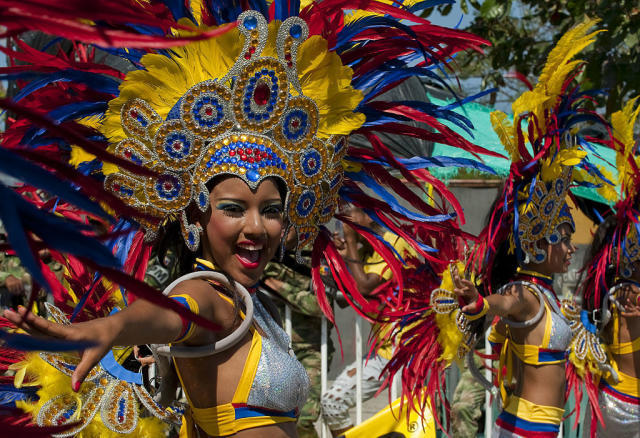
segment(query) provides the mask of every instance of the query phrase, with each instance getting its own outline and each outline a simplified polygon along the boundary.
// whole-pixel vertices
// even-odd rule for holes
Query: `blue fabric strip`
[[[533,422],[522,419],[508,412],[504,411],[497,417],[505,422],[525,431],[534,432],[559,432],[559,425],[544,423]]]
[[[279,417],[296,418],[296,413],[294,409],[288,412],[281,412],[255,407],[244,406],[242,407],[235,407],[235,419],[249,418],[254,417]]]
[[[539,350],[538,358],[538,362],[542,363],[547,362],[561,361],[566,359],[567,352],[565,350],[549,351]]]

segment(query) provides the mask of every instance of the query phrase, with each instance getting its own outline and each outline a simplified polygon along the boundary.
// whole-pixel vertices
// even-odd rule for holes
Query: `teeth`
[[[254,263],[260,260],[260,251],[258,250],[252,250],[241,247],[240,246],[238,253],[239,256],[246,261],[250,263]]]
[[[262,250],[263,246],[262,244],[253,245],[251,244],[239,244],[238,247],[244,249],[252,251],[257,251]]]

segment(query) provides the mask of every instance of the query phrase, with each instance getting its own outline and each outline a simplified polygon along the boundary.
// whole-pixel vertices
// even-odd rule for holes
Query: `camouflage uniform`
[[[453,402],[451,408],[451,428],[452,436],[459,438],[475,438],[477,435],[479,423],[484,408],[485,396],[485,390],[481,383],[474,378],[468,368],[464,368],[461,373],[459,381],[454,392]],[[477,369],[483,369],[482,362],[476,355],[475,362]]]
[[[311,279],[305,275],[292,270],[283,264],[271,262],[266,267],[263,278],[273,278],[283,282],[282,287],[276,291],[290,306],[292,310],[292,346],[297,358],[305,367],[311,383],[308,399],[300,414],[297,429],[300,438],[316,438],[317,434],[314,427],[314,422],[318,419],[320,412],[321,378],[321,363],[320,344],[321,322],[322,312],[319,307],[315,296],[311,289]],[[333,352],[332,345],[329,341],[328,349],[329,363]],[[282,307],[281,314],[284,320],[284,307]]]
[[[148,264],[144,280],[147,284],[157,289],[162,290],[168,286],[173,279],[171,271],[176,263],[176,258],[171,251],[167,251],[164,260],[164,266],[160,262],[157,256],[151,258]]]
[[[17,296],[10,293],[6,287],[5,283],[8,277],[12,276],[23,281],[23,286],[25,286],[27,281],[30,281],[28,272],[22,267],[19,257],[8,255],[4,252],[0,252],[0,306],[3,308],[10,307],[14,307],[19,304],[23,304],[24,296]]]

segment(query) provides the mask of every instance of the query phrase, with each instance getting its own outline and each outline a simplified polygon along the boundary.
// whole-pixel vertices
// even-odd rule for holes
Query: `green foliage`
[[[598,35],[596,42],[582,54],[582,59],[588,61],[580,78],[585,86],[609,90],[609,96],[600,102],[608,115],[620,108],[626,100],[640,94],[640,2],[636,0],[468,0],[460,0],[462,11],[475,17],[468,30],[491,41],[492,47],[488,49],[486,59],[479,61],[477,57],[462,57],[458,61],[461,67],[470,69],[471,74],[482,77],[486,85],[504,87],[507,72],[518,71],[533,79],[539,74],[552,47],[566,30],[583,21],[584,16],[601,18],[600,28],[607,31]],[[441,6],[439,12],[446,16],[452,8]]]

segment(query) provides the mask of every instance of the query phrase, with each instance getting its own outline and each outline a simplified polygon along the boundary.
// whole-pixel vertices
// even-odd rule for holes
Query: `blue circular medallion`
[[[155,186],[156,191],[159,197],[168,201],[172,201],[179,197],[181,190],[181,182],[179,178],[174,175],[168,174],[162,174],[157,180]]]
[[[534,236],[536,236],[543,231],[544,225],[542,222],[537,223],[532,229],[531,234]]]
[[[289,141],[296,142],[305,137],[309,127],[308,120],[308,114],[303,109],[294,109],[285,115],[283,122],[283,133]]]
[[[164,144],[164,150],[170,158],[178,160],[182,159],[188,156],[191,152],[191,141],[185,133],[181,131],[175,131],[170,133],[165,137]]]
[[[549,216],[552,212],[553,209],[555,205],[555,201],[553,200],[552,200],[545,204],[544,211],[545,216]]]
[[[322,158],[320,154],[317,150],[313,149],[303,155],[301,159],[301,167],[303,172],[306,177],[312,177],[316,175],[322,167]]]
[[[224,110],[217,96],[209,94],[205,94],[198,97],[192,105],[192,113],[194,121],[202,128],[212,128],[218,126],[224,118]]]
[[[300,217],[307,217],[313,210],[315,206],[316,202],[316,196],[314,192],[309,190],[302,193],[300,196],[296,205],[296,211]]]

